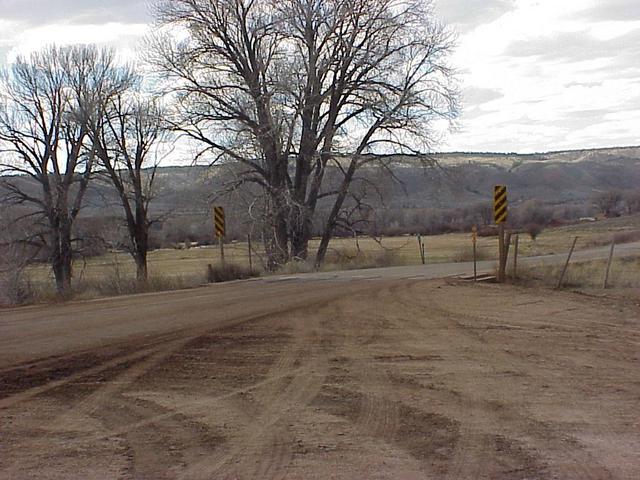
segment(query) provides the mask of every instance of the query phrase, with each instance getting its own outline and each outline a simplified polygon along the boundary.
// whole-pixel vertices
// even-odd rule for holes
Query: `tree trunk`
[[[292,222],[291,241],[291,258],[302,260],[307,260],[308,256],[308,244],[310,239],[312,228],[312,221],[310,216],[306,209],[299,209]]]
[[[138,282],[146,282],[148,278],[147,258],[149,243],[149,226],[147,216],[147,211],[144,205],[144,200],[142,194],[142,187],[139,181],[136,184],[136,209],[135,220],[132,216],[128,216],[130,236],[134,243],[133,247],[134,259],[136,263],[136,275]],[[130,207],[124,209],[130,211]],[[141,178],[138,173],[137,179]]]
[[[326,230],[323,233],[318,249],[316,256],[316,260],[315,261],[316,267],[320,267],[324,260],[327,252],[328,246],[332,236],[333,232],[333,227],[331,227],[331,231]]]
[[[56,284],[57,294],[62,297],[69,295],[71,286],[72,268],[72,258],[71,233],[68,227],[55,229],[52,233],[52,245],[51,262]]]
[[[288,244],[288,216],[283,202],[278,199],[273,199],[270,215],[272,218],[272,222],[266,222],[266,229],[273,229],[267,232],[266,237],[268,239],[266,251],[267,255],[267,265],[268,269],[273,271],[286,264],[289,259]]]
[[[138,282],[143,283],[147,282],[148,276],[148,272],[147,263],[146,252],[137,252],[135,256],[136,270],[136,277]]]
[[[357,158],[351,159],[351,161],[341,185],[340,189],[328,218],[323,231],[321,241],[316,256],[316,267],[319,267],[323,262],[325,258],[329,243],[332,237],[342,207],[349,191],[350,186],[357,168]]]

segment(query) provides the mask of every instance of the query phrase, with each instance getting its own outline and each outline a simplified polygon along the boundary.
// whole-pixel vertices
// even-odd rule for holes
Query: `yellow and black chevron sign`
[[[225,235],[225,215],[224,208],[219,206],[213,208],[214,214],[214,220],[215,234],[216,238],[223,238]]]
[[[494,220],[497,225],[507,222],[508,211],[507,190],[506,186],[502,185],[496,185],[494,188]]]

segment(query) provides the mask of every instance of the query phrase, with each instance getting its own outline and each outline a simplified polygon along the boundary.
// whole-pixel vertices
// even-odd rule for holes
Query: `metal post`
[[[607,289],[608,287],[608,283],[610,271],[611,266],[613,257],[615,244],[615,239],[613,242],[612,240],[610,251],[606,268],[604,280],[603,285],[603,289]]]
[[[577,235],[574,239],[572,246],[570,250],[566,261],[563,268],[556,287],[557,289],[561,288],[563,280],[565,275],[576,244],[578,239]]]

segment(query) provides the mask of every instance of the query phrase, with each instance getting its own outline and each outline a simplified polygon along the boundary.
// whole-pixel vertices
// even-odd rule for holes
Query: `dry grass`
[[[606,260],[591,260],[593,261],[579,262],[570,264],[566,273],[562,287],[578,289],[602,289],[606,267]],[[640,257],[631,256],[615,258],[612,263],[608,284],[612,289],[636,288],[640,287]],[[548,287],[555,287],[562,270],[562,265],[546,266],[523,266],[518,266],[518,279],[521,284],[535,284]]]
[[[277,271],[281,274],[291,274],[308,273],[316,271],[320,271],[324,272],[331,271],[360,269],[379,268],[393,266],[402,264],[402,258],[399,250],[389,249],[384,248],[378,251],[372,251],[366,252],[361,250],[344,248],[331,248],[327,253],[325,261],[319,270],[316,269],[313,260],[303,261],[293,261],[288,263]]]
[[[122,278],[115,276],[109,276],[99,279],[85,279],[74,282],[72,286],[72,290],[66,299],[83,300],[134,294],[177,290],[195,288],[207,282],[204,274],[200,275],[165,276],[153,275],[145,282],[140,282],[131,277]],[[53,303],[61,300],[52,281],[30,281],[27,293],[22,303],[26,304],[37,303]]]
[[[640,216],[635,215],[544,230],[534,242],[527,234],[520,234],[520,256],[531,256],[567,252],[575,235],[580,237],[577,246],[578,250],[609,244],[615,235],[617,242],[635,241],[640,233]],[[381,242],[368,238],[336,238],[331,243],[323,271],[391,266],[414,265],[421,263],[420,253],[416,237],[410,236],[384,238]],[[170,289],[172,281],[179,288],[201,283],[206,280],[208,264],[219,265],[219,253],[216,247],[200,247],[180,250],[164,249],[151,252],[148,257],[150,278],[158,284],[158,289]],[[80,291],[90,291],[91,295],[128,293],[135,290],[135,266],[130,256],[123,252],[112,252],[100,257],[89,259],[85,262],[77,261],[74,266],[74,282]],[[446,234],[422,237],[425,245],[427,263],[459,262],[472,260],[471,234]],[[28,268],[28,280],[38,290],[51,290],[54,282],[48,265],[35,265]],[[236,242],[225,245],[225,258],[228,263],[246,268],[249,264],[247,243]],[[477,245],[480,260],[491,260],[497,258],[497,237],[480,237]],[[312,262],[292,262],[281,269],[279,273],[301,273],[315,271]],[[310,242],[310,259],[314,256],[320,240],[315,239]],[[261,264],[259,255],[253,254],[253,266]]]
[[[460,247],[458,251],[453,255],[452,260],[454,262],[472,262],[474,259],[474,254],[472,246],[465,245]],[[484,246],[481,248],[476,248],[476,261],[490,260],[494,258],[494,254],[493,249],[489,250],[488,246]]]

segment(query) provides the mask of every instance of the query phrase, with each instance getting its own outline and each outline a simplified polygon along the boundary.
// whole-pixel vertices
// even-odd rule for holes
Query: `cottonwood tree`
[[[124,211],[129,239],[128,248],[136,264],[137,280],[146,281],[148,276],[147,257],[149,246],[149,230],[154,220],[150,217],[149,206],[155,195],[154,186],[160,157],[158,149],[166,138],[166,133],[163,110],[155,100],[142,98],[139,92],[132,91],[118,93],[106,103],[106,113],[94,127],[91,133],[97,155],[104,174],[115,188]]]
[[[316,259],[318,265],[324,259],[330,239],[342,219],[358,171],[381,160],[373,153],[394,152],[414,153],[428,151],[435,137],[433,125],[436,120],[452,120],[458,111],[453,72],[446,63],[452,47],[451,35],[435,18],[429,0],[174,0],[157,2],[158,19],[168,30],[175,26],[189,33],[182,41],[172,41],[171,33],[160,35],[151,43],[152,61],[168,79],[167,85],[177,102],[176,128],[203,145],[200,155],[209,155],[214,163],[233,161],[245,165],[234,186],[251,182],[260,185],[264,194],[265,216],[263,221],[270,266],[274,267],[292,258],[306,259],[314,214],[320,202],[330,203]],[[339,172],[340,180],[329,188],[325,181],[329,169]],[[392,172],[392,164],[383,166]]]
[[[10,204],[27,206],[31,209],[29,215],[41,229],[30,240],[40,242],[47,248],[58,292],[63,295],[69,292],[71,284],[74,237],[73,227],[81,208],[94,168],[96,156],[89,138],[90,124],[103,114],[105,101],[128,83],[128,72],[116,66],[112,51],[91,46],[74,46],[65,48],[50,47],[26,57],[19,57],[2,76],[0,115],[0,155],[2,159],[2,173],[11,173],[19,176],[10,178],[5,175],[1,180],[6,194],[3,200]]]

